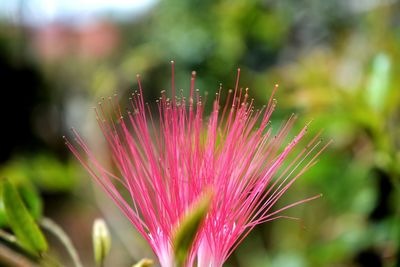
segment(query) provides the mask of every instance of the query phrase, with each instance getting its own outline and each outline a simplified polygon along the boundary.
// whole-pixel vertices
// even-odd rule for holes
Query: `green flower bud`
[[[152,261],[154,260],[149,259],[145,259],[147,258],[140,260],[139,262],[132,266],[133,267],[148,267],[152,266],[154,262]]]
[[[110,250],[111,246],[111,237],[108,230],[107,226],[104,220],[102,219],[96,219],[94,222],[92,230],[92,235],[95,261],[98,266],[102,266],[104,265],[104,261]]]

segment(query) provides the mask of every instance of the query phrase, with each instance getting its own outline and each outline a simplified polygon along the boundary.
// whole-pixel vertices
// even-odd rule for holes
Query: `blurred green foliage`
[[[23,185],[30,184],[45,192],[52,193],[71,191],[76,184],[77,177],[76,176],[77,172],[76,165],[71,162],[63,163],[51,156],[44,154],[37,154],[34,156],[22,157],[14,159],[0,169],[0,176],[5,177],[11,177],[17,183]]]
[[[109,18],[119,36],[119,44],[107,56],[91,57],[72,52],[60,58],[43,58],[26,39],[38,33],[34,30],[27,35],[28,29],[2,23],[0,29],[0,45],[9,57],[12,66],[29,66],[35,69],[49,85],[50,89],[40,93],[46,95],[46,103],[35,102],[29,115],[34,140],[40,140],[42,146],[33,153],[28,149],[17,150],[0,166],[0,177],[7,177],[14,182],[27,208],[35,218],[43,212],[38,192],[45,195],[49,192],[64,199],[63,193],[69,192],[90,178],[79,179],[76,166],[65,159],[67,154],[60,137],[72,126],[82,130],[91,146],[101,147],[90,108],[100,97],[119,92],[122,105],[127,103],[125,96],[136,89],[135,74],[141,73],[146,99],[150,102],[157,98],[161,90],[170,88],[169,60],[176,61],[176,84],[187,93],[192,69],[197,71],[196,87],[213,95],[222,82],[224,92],[233,87],[237,67],[242,68],[241,85],[250,88],[250,93],[258,105],[265,104],[275,83],[281,84],[277,94],[278,108],[273,117],[274,128],[294,111],[300,115],[299,128],[313,118],[310,135],[323,128],[323,138],[335,140],[315,168],[311,169],[283,201],[287,203],[318,193],[323,193],[323,198],[303,207],[299,207],[287,212],[303,219],[301,225],[288,221],[277,220],[257,228],[230,258],[226,266],[283,266],[287,267],[318,266],[394,266],[399,265],[400,217],[400,85],[400,3],[396,1],[295,1],[291,0],[273,1],[251,0],[193,1],[161,1],[145,14],[123,20],[116,17]],[[0,201],[0,224],[5,210]],[[81,196],[87,197],[87,189],[82,189]],[[19,99],[9,99],[16,104]]]

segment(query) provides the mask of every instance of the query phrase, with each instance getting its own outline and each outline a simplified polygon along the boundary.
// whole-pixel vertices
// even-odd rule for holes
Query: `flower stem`
[[[75,266],[76,267],[83,267],[83,266],[80,259],[76,249],[73,245],[70,239],[63,229],[52,220],[49,218],[45,218],[40,221],[40,226],[50,232],[59,239],[59,240],[64,246],[68,252]]]
[[[5,245],[1,243],[0,244],[0,265],[3,266],[2,264],[5,264],[5,266],[26,267],[38,267],[38,265],[30,261],[29,259],[14,251]]]
[[[11,234],[10,234],[5,231],[1,229],[0,230],[0,239],[2,239],[10,243],[19,245],[17,241],[16,237]]]

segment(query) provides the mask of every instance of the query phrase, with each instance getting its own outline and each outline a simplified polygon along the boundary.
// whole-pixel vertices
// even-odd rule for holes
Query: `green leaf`
[[[39,194],[37,190],[33,185],[26,183],[17,186],[18,193],[19,193],[23,201],[32,217],[36,220],[40,218],[41,218],[43,209],[43,204]]]
[[[3,200],[2,194],[2,190],[0,190],[0,228],[2,228],[6,226],[8,226],[8,222],[7,220],[6,213]]]
[[[45,238],[38,226],[35,222],[33,218],[29,213],[20,196],[16,188],[7,180],[2,180],[2,194],[4,207],[6,212],[6,216],[9,224],[12,230],[16,236],[20,244],[28,251],[34,254],[38,255],[42,252],[46,251],[48,246]]]
[[[43,204],[41,199],[35,187],[28,183],[20,183],[17,185],[15,185],[19,194],[28,210],[31,215],[35,220],[39,219],[42,215]],[[5,207],[3,202],[2,193],[0,189],[0,228],[3,227],[9,226],[8,223]]]
[[[174,253],[177,266],[183,266],[186,260],[193,242],[202,223],[209,209],[211,203],[212,197],[211,191],[206,191],[198,201],[194,203],[190,209],[180,221],[175,228],[176,230],[173,241],[174,249]]]

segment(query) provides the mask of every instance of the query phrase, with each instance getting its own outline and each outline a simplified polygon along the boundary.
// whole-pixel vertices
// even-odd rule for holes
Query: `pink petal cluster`
[[[206,190],[212,190],[213,196],[210,208],[196,236],[187,259],[185,266],[212,267],[220,267],[238,245],[256,225],[282,217],[278,214],[291,207],[317,198],[321,195],[310,197],[276,210],[271,210],[276,202],[301,175],[316,163],[318,155],[326,148],[316,136],[306,146],[299,150],[294,149],[307,132],[307,125],[287,144],[289,132],[295,120],[295,116],[291,116],[278,132],[273,134],[269,121],[276,105],[273,99],[275,88],[267,105],[260,109],[255,109],[246,89],[239,88],[239,77],[239,70],[234,90],[229,90],[225,104],[221,106],[221,88],[214,98],[212,113],[206,118],[204,114],[204,99],[195,88],[195,72],[192,73],[189,97],[175,94],[174,71],[172,73],[172,98],[168,98],[164,90],[156,107],[158,115],[153,117],[150,105],[144,102],[141,84],[138,75],[138,91],[132,94],[130,111],[123,115],[118,105],[112,100],[108,103],[100,103],[100,108],[96,110],[98,124],[109,145],[116,171],[112,172],[106,169],[97,160],[80,136],[73,130],[78,147],[66,141],[67,145],[87,170],[116,204],[151,246],[163,267],[175,266],[173,251],[173,240],[174,231],[183,215]],[[121,192],[121,186],[130,194],[130,200],[125,199]],[[88,161],[82,156],[86,154]]]

